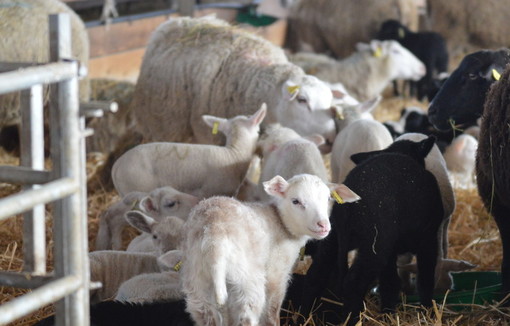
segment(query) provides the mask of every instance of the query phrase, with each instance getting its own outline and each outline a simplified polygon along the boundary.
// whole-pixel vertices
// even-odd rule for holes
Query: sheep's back
[[[58,13],[69,13],[70,19],[73,57],[79,60],[81,65],[88,66],[89,56],[89,40],[85,25],[78,15],[62,2],[55,0],[34,0],[30,1],[18,0],[0,0],[0,53],[0,61],[13,62],[45,63],[49,61],[49,38],[48,15]],[[20,120],[19,109],[20,99],[19,92],[0,96],[0,127],[18,124]],[[81,101],[88,101],[90,94],[89,78],[85,78],[80,81],[79,91]],[[45,98],[48,99],[47,88]]]

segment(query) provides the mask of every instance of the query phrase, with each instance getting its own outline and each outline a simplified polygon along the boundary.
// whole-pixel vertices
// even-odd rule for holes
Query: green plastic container
[[[434,296],[434,300],[439,304],[442,304],[444,300],[448,304],[477,304],[481,305],[495,301],[498,301],[502,299],[500,295],[501,287],[501,274],[498,272],[463,272],[459,273],[452,273],[454,284],[454,290],[450,291],[445,300],[444,295]],[[407,303],[414,303],[419,302],[419,297],[416,295],[409,295],[404,298]]]
[[[239,23],[248,24],[257,27],[261,27],[270,25],[274,23],[278,18],[272,16],[262,15],[257,14],[254,10],[247,10],[245,11],[239,11],[236,17],[236,21]]]

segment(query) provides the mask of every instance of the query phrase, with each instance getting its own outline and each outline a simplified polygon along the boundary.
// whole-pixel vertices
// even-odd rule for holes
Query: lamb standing
[[[403,146],[403,152],[361,153],[351,156],[357,165],[347,176],[345,183],[363,194],[361,202],[351,205],[334,205],[331,217],[334,230],[327,240],[319,243],[319,247],[312,259],[313,263],[306,277],[306,285],[303,297],[305,315],[309,312],[314,299],[327,294],[323,290],[329,285],[336,298],[343,298],[343,308],[342,315],[344,319],[350,314],[349,324],[354,325],[363,309],[363,299],[373,282],[378,278],[382,310],[393,310],[398,301],[400,282],[397,272],[397,255],[409,252],[417,254],[419,274],[418,287],[421,303],[425,306],[431,306],[434,286],[434,274],[438,253],[437,233],[444,215],[440,191],[434,175],[425,169],[424,159],[434,144],[434,139],[427,139],[419,143],[405,140],[393,143],[390,147]],[[357,249],[357,255],[352,265],[348,269],[347,258],[348,251]],[[338,325],[338,316],[327,316],[325,321]],[[323,303],[322,309],[326,309],[327,303]]]
[[[125,153],[113,164],[112,177],[116,190],[122,195],[135,191],[150,191],[158,187],[169,186],[201,198],[209,197],[215,195],[233,196],[241,183],[246,173],[255,150],[260,125],[266,114],[266,106],[262,105],[260,109],[250,117],[242,116],[226,119],[209,116],[203,116],[203,120],[211,127],[227,135],[227,142],[226,146],[178,143],[150,143],[137,146]]]
[[[425,75],[425,65],[409,51],[396,41],[386,41],[372,40],[369,44],[363,43],[357,43],[357,51],[350,56],[341,60],[336,60],[325,55],[301,52],[290,56],[290,61],[300,66],[308,73],[316,76],[320,79],[332,83],[342,83],[351,95],[361,102],[371,99],[381,94],[391,81],[398,79],[409,79],[417,81]]]
[[[224,197],[214,197],[202,201],[193,209],[185,226],[186,233],[183,247],[182,282],[187,304],[187,308],[195,322],[200,325],[278,325],[280,308],[283,300],[293,264],[298,256],[300,248],[311,238],[322,239],[328,235],[330,228],[328,213],[330,189],[319,177],[304,174],[296,176],[287,181],[278,175],[264,184],[266,191],[275,198],[273,203],[242,203],[232,198]],[[345,201],[355,201],[360,198],[344,185],[330,185]]]
[[[151,37],[145,53],[133,100],[133,106],[139,129],[148,141],[165,141],[184,142],[190,140],[201,143],[220,143],[219,138],[214,138],[199,118],[205,113],[229,118],[241,114],[251,114],[257,110],[262,102],[266,102],[269,108],[266,123],[278,123],[296,130],[301,136],[317,133],[332,141],[335,133],[334,124],[330,110],[334,98],[328,86],[315,77],[306,75],[300,68],[288,62],[283,50],[257,35],[229,25],[225,21],[209,17],[198,18],[180,17],[170,19],[158,27]]]
[[[100,215],[99,228],[96,240],[96,250],[109,250],[107,249],[120,250],[122,247],[122,231],[128,224],[124,216],[129,211],[138,205],[145,212],[154,218],[158,219],[164,216],[175,216],[186,219],[192,207],[197,204],[199,200],[197,197],[180,192],[171,187],[163,187],[153,190],[148,194],[144,192],[131,192],[127,194],[119,201],[113,204]]]

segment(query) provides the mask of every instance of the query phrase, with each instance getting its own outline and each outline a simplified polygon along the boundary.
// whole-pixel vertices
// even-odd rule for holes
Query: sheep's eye
[[[152,238],[156,240],[158,238],[157,235],[153,235]]]
[[[297,102],[302,104],[306,104],[307,103],[307,99],[303,97],[297,97]]]
[[[292,204],[296,205],[300,205],[301,204],[299,200],[297,199],[292,199]]]
[[[177,202],[176,201],[172,201],[172,202],[167,203],[165,206],[169,208],[171,208],[175,206]]]
[[[468,78],[469,76],[469,79],[473,80],[477,79],[478,75],[477,77],[477,74],[473,73],[469,73]]]

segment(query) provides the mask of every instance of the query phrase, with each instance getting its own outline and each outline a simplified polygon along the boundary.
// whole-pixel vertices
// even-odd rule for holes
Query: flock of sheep
[[[398,303],[400,290],[418,293],[422,305],[431,306],[434,293],[443,293],[452,288],[451,272],[475,267],[468,262],[448,259],[447,227],[456,204],[451,178],[453,172],[466,185],[474,182],[476,151],[476,179],[482,198],[498,224],[503,242],[503,290],[510,293],[510,255],[509,212],[509,135],[508,94],[510,50],[480,51],[466,57],[446,81],[439,81],[427,74],[432,69],[445,70],[444,57],[438,65],[420,58],[394,39],[378,40],[358,44],[354,53],[341,60],[310,52],[289,53],[258,36],[212,17],[170,19],[152,32],[131,102],[137,129],[146,142],[127,151],[114,162],[110,176],[121,199],[102,213],[94,252],[89,253],[92,282],[101,282],[102,286],[91,290],[91,319],[99,325],[124,318],[126,325],[164,322],[174,325],[279,325],[282,304],[290,300],[305,318],[314,310],[325,322],[357,324],[366,294],[377,279],[382,311],[393,311]],[[404,109],[400,121],[379,122],[369,113],[380,103],[382,91],[395,80],[412,80],[417,86],[418,97],[433,96],[428,115],[422,109]],[[292,272],[304,254],[311,256],[312,264],[302,282],[292,282]],[[122,251],[122,229],[129,224],[143,232]],[[462,128],[467,131],[455,138],[432,130],[429,121],[439,130]],[[416,281],[407,272],[412,265],[417,272]],[[335,300],[343,301],[342,309],[330,303]],[[354,260],[348,260],[348,252],[356,249]],[[323,297],[332,299],[323,301],[318,309],[314,304]],[[421,38],[406,29],[402,30],[407,36]],[[330,172],[324,159],[329,158]]]

